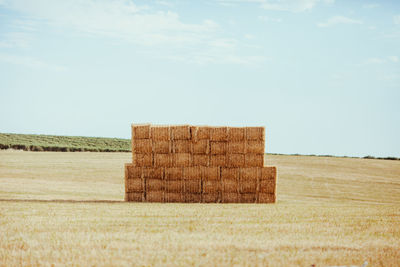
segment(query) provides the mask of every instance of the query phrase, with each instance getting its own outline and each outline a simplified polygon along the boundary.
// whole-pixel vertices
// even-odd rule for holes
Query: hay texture
[[[151,138],[154,140],[171,140],[171,131],[170,126],[152,126],[151,129]]]
[[[210,136],[210,140],[213,141],[227,141],[228,133],[228,127],[212,127],[211,129]]]
[[[162,190],[160,191],[146,191],[146,201],[149,202],[161,202],[159,203],[165,202],[164,199],[164,191]]]
[[[193,154],[192,157],[192,162],[193,166],[202,166],[206,167],[210,165],[209,164],[210,156],[209,155],[199,154]]]
[[[172,139],[175,140],[190,140],[191,138],[191,130],[189,125],[182,125],[180,126],[171,126],[171,131]]]
[[[149,124],[132,124],[131,126],[132,132],[131,130],[132,136],[132,140],[137,139],[149,139],[150,137],[150,129],[151,125]]]

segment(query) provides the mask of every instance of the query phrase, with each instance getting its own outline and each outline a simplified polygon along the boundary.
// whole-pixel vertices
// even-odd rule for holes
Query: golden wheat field
[[[267,155],[266,165],[278,167],[277,204],[176,204],[124,203],[124,164],[131,161],[131,153],[77,153],[0,151],[0,266],[49,266],[53,265],[88,266],[304,266],[362,265],[366,260],[369,266],[400,266],[400,161],[324,157]]]

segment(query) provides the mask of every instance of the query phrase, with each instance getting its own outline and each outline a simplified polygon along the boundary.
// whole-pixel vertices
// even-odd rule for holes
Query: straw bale
[[[183,180],[183,168],[179,167],[172,167],[168,168],[165,168],[165,171],[164,176],[166,180]]]
[[[256,203],[256,194],[254,193],[243,193],[245,194],[240,194],[240,203]]]
[[[219,180],[203,180],[202,183],[202,192],[208,194],[214,193],[215,194],[219,192],[221,192],[221,181]]]
[[[150,137],[150,124],[133,124],[131,125],[132,133],[132,139],[149,139]]]
[[[160,191],[164,190],[164,180],[151,178],[147,178],[149,179],[145,179],[146,187],[146,192],[151,191]]]
[[[243,154],[228,154],[227,157],[227,167],[244,167],[245,165],[245,155]]]
[[[238,193],[223,193],[222,196],[222,202],[225,203],[239,203],[240,200],[239,195]]]
[[[154,166],[157,167],[168,167],[172,166],[172,154],[154,154]]]
[[[191,139],[191,135],[190,126],[188,125],[181,125],[179,126],[171,126],[171,132],[173,140],[189,140]]]
[[[227,127],[211,127],[210,138],[211,141],[227,141]]]
[[[197,136],[198,126],[189,126],[190,130],[191,139],[192,141],[196,141],[198,140]]]
[[[217,203],[221,202],[221,197],[220,193],[205,193],[207,194],[202,194],[202,202],[205,203]]]
[[[202,170],[200,166],[195,166],[193,167],[187,167],[183,168],[183,176],[185,180],[201,180],[202,174]]]
[[[220,168],[218,167],[202,167],[202,175],[203,181],[216,180],[220,181]]]
[[[126,193],[125,198],[126,201],[139,202],[143,202],[144,198],[144,193],[134,192],[130,192],[132,193]]]
[[[246,167],[263,167],[264,165],[264,154],[245,154],[245,163]]]
[[[222,192],[234,193],[238,193],[239,191],[239,181],[236,179],[223,179],[222,182]]]
[[[209,155],[199,154],[194,154],[192,157],[193,162],[193,166],[209,166],[209,161],[210,157]]]
[[[167,192],[164,193],[164,198],[165,202],[170,203],[180,203],[184,202],[184,199],[183,194],[179,193]]]
[[[260,181],[259,192],[266,193],[271,193],[271,194],[275,193],[276,185],[275,179],[263,179],[261,180]]]
[[[243,127],[228,127],[227,134],[228,132],[228,141],[244,141],[245,139],[245,128]]]
[[[127,192],[144,192],[144,180],[141,178],[136,178],[132,179],[128,179],[127,183],[128,185]]]
[[[143,172],[143,178],[159,179],[163,179],[164,175],[164,168],[160,167],[143,167],[142,174]]]
[[[133,142],[133,146],[132,148],[135,153],[151,153],[152,151],[152,144],[151,139],[134,139]]]
[[[172,148],[173,148],[172,152],[175,153],[190,153],[191,151],[191,141],[189,140],[175,140],[174,139]]]
[[[152,144],[153,148],[153,152],[156,153],[167,154],[172,152],[172,145],[171,141],[163,140],[153,140]]]
[[[164,191],[147,191],[146,194],[146,201],[149,202],[164,202]]]
[[[127,177],[128,178],[130,179],[135,178],[142,178],[142,167],[137,167],[132,165],[128,165],[127,167],[126,165]]]
[[[184,189],[184,187],[183,180],[165,180],[165,184],[164,182],[165,187],[165,191],[168,192],[182,193]]]
[[[211,142],[210,143],[211,153],[212,155],[221,154],[226,154],[227,148],[227,142],[223,142],[217,141],[218,142],[213,141]]]
[[[174,153],[176,154],[172,154],[172,166],[177,167],[187,167],[191,166],[192,160],[191,154],[189,153]]]
[[[169,140],[171,139],[170,126],[152,126],[151,129],[151,138],[154,140]]]
[[[195,140],[210,139],[211,133],[211,127],[207,126],[198,126],[200,127],[196,127],[195,132]],[[193,130],[193,128],[191,129]],[[192,132],[193,135],[193,131]]]
[[[240,180],[240,193],[254,193],[254,195],[257,191],[257,180]]]
[[[221,169],[221,179],[232,179],[239,180],[239,168],[228,168],[224,167],[222,168]]]
[[[142,154],[137,153],[135,161],[136,159],[135,165],[139,167],[151,167],[153,163],[153,159],[152,154],[147,153],[145,154],[140,153]]]
[[[276,167],[263,167],[261,170],[261,179],[268,179],[266,180],[271,179],[276,180]]]
[[[240,168],[240,181],[256,181],[258,180],[260,176],[261,168],[253,167],[249,167],[245,168]]]
[[[227,149],[228,153],[243,154],[245,153],[246,143],[243,141],[229,141],[227,145]]]
[[[258,140],[260,141],[265,140],[265,128],[263,127],[246,127],[246,139],[249,140]]]
[[[202,189],[201,186],[201,179],[197,180],[184,180],[184,192],[187,193],[196,193],[201,194]]]
[[[197,193],[187,193],[184,195],[185,203],[201,203],[202,195]]]
[[[226,165],[226,155],[211,155],[210,158],[210,166],[219,167],[225,167]]]
[[[209,140],[205,139],[203,139],[201,140],[193,141],[192,144],[192,153],[195,154],[208,154],[209,152]]]
[[[258,196],[258,203],[275,203],[276,201],[276,196],[275,194],[265,193],[259,193]]]
[[[260,154],[264,154],[265,147],[265,143],[264,141],[254,140],[248,140],[246,144],[246,153]]]

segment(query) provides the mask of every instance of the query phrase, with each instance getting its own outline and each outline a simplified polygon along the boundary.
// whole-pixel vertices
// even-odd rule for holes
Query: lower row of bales
[[[204,167],[200,166],[192,167],[138,167],[131,164],[125,164],[125,200],[139,202],[175,202],[198,203],[274,203],[276,200],[276,167],[250,167],[246,168],[218,167]]]

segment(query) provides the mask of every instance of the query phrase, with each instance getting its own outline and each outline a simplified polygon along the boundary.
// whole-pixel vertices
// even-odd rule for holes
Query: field
[[[30,152],[2,150],[0,156],[0,266],[33,265],[72,265],[85,266],[136,265],[140,266],[163,265],[226,266],[230,265],[251,266],[304,266],[359,265],[368,260],[368,266],[399,266],[400,258],[400,161],[346,158],[299,156],[267,155],[266,165],[278,167],[278,204],[176,204],[123,203],[123,164],[131,160],[131,153],[88,153]]]

